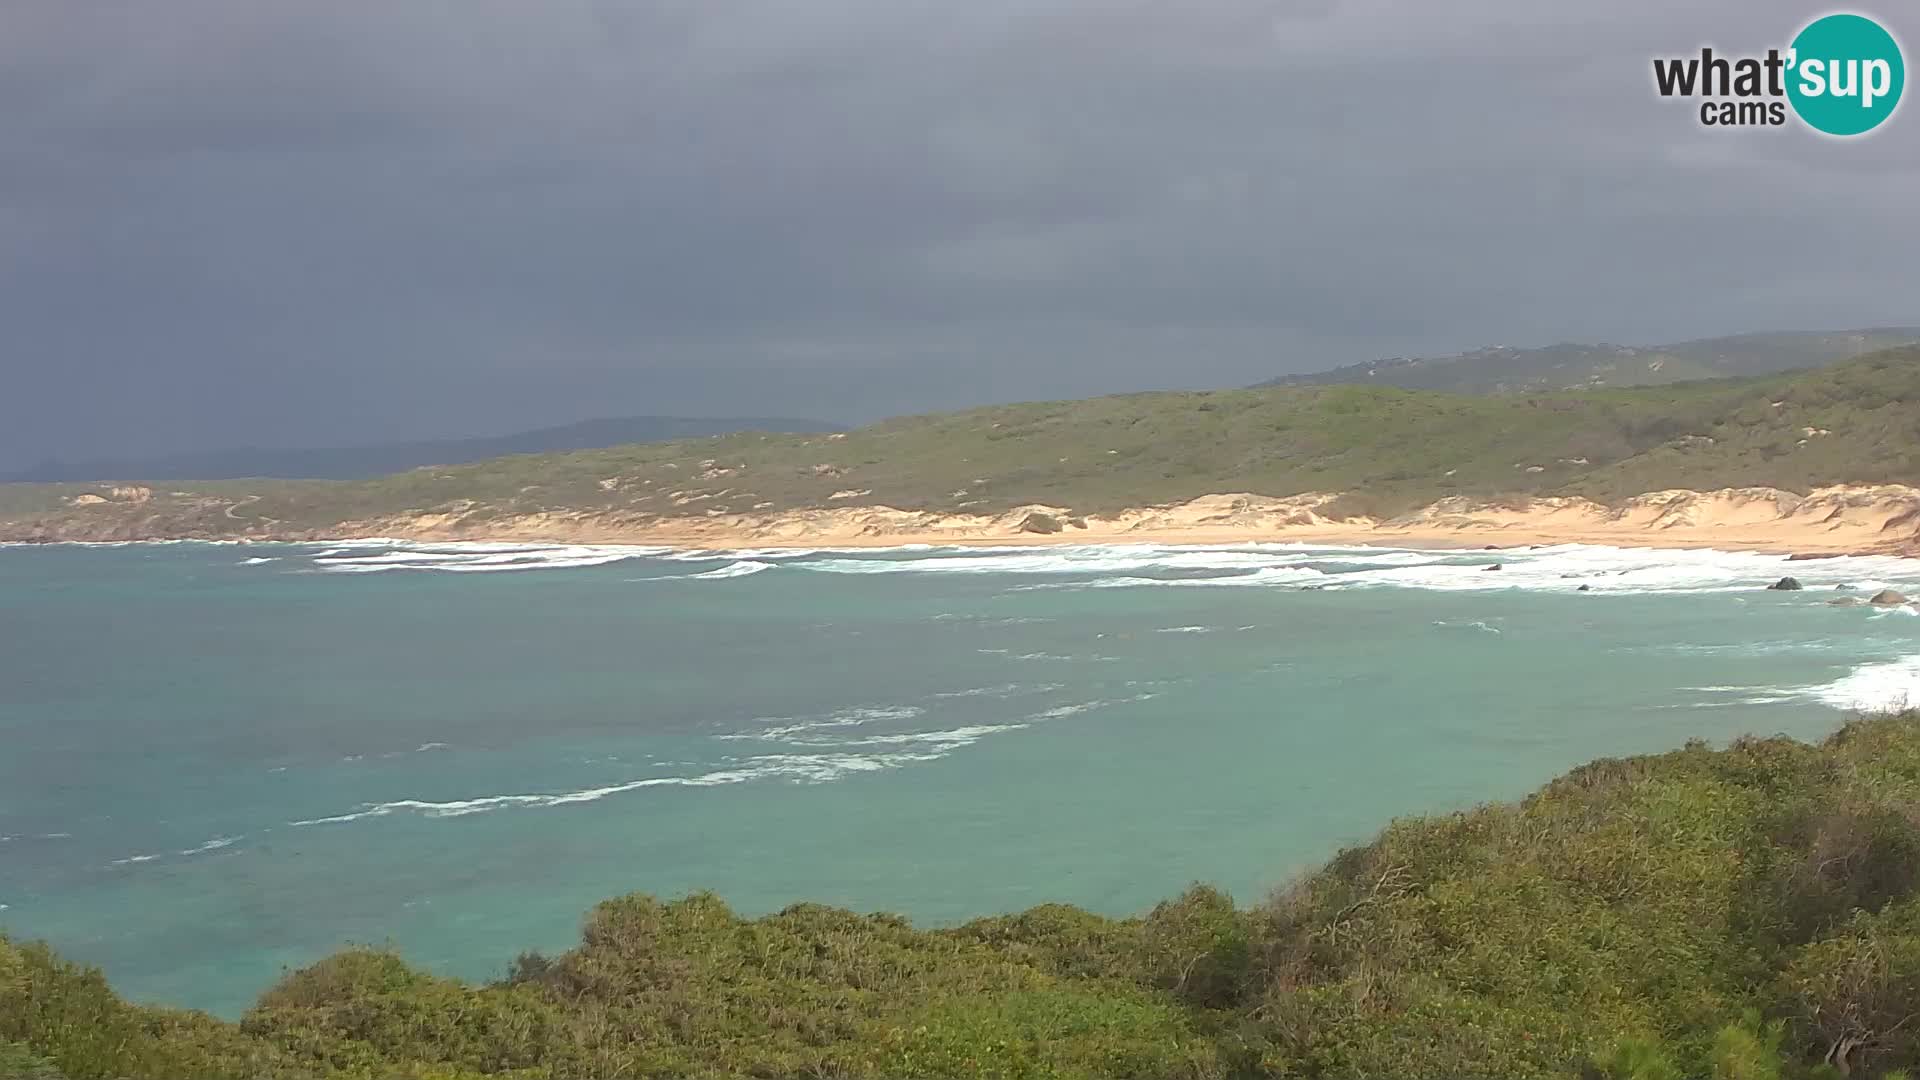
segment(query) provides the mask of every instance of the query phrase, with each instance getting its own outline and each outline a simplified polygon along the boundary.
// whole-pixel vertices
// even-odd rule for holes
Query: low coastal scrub
[[[522,955],[491,985],[470,985],[417,971],[389,952],[352,949],[285,976],[237,1023],[120,1001],[98,973],[63,962],[45,947],[0,938],[0,1077],[197,1078],[930,1077],[1551,1077],[1637,1080],[1892,1077],[1920,1064],[1920,715],[1856,720],[1817,746],[1775,737],[1586,764],[1520,802],[1394,822],[1372,841],[1250,907],[1200,885],[1136,918],[1110,919],[1058,904],[939,930],[810,904],[747,920],[707,893],[668,902],[637,894],[604,902],[587,915],[579,947],[558,956]]]

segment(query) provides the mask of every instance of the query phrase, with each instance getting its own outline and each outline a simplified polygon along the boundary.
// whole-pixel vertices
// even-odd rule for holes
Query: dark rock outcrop
[[[1870,598],[1869,603],[1879,606],[1893,606],[1902,605],[1910,602],[1907,596],[1897,591],[1890,589],[1885,589]]]
[[[1772,591],[1797,591],[1803,588],[1802,584],[1796,579],[1790,576],[1781,579],[1767,588]]]
[[[1018,524],[1018,531],[1026,533],[1043,534],[1051,534],[1061,532],[1063,527],[1060,521],[1052,515],[1039,512],[1031,512]]]

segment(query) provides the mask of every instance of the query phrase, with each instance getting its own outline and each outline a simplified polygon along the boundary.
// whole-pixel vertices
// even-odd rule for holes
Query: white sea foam
[[[1153,693],[1144,692],[1118,699],[1088,701],[1057,706],[1034,714],[1030,719],[1035,720],[1046,720],[1059,719],[1121,704],[1134,703],[1149,700],[1157,696]]]
[[[1829,683],[1797,687],[1780,687],[1761,685],[1707,685],[1679,688],[1685,691],[1714,696],[1714,700],[1677,704],[1669,707],[1709,708],[1736,705],[1763,705],[1793,702],[1817,702],[1837,709],[1859,712],[1896,711],[1920,703],[1920,654],[1858,665],[1847,674]]]
[[[1784,655],[1833,651],[1852,646],[1830,638],[1784,639],[1731,643],[1681,643],[1628,647],[1620,651],[1745,656]]]
[[[242,838],[241,836],[226,836],[213,839],[190,848],[177,850],[170,854],[181,857],[191,857],[227,848]],[[116,866],[135,865],[155,861],[165,857],[167,853],[150,853],[130,856],[118,859],[111,860],[110,865]]]
[[[1160,587],[1224,587],[1321,585],[1338,579],[1314,568],[1301,566],[1270,566],[1263,568],[1207,577],[1152,578],[1132,575],[1097,579],[1084,582],[1044,583],[1015,587],[1021,590]]]
[[[757,560],[741,560],[722,567],[687,576],[693,580],[717,580],[744,577],[774,568],[775,564]]]
[[[910,745],[931,745],[951,750],[970,745],[989,735],[1004,732],[1025,729],[1030,725],[1023,723],[976,725],[945,730],[870,736],[840,742],[835,745],[846,747]]]
[[[1148,545],[1056,547],[1043,549],[1001,549],[996,553],[985,553],[976,548],[954,556],[928,552],[928,557],[909,559],[837,558],[802,561],[793,565],[811,571],[850,574],[924,573],[997,574],[1095,574],[1152,569],[1200,571],[1267,568],[1275,562],[1274,554],[1233,548],[1179,548]]]
[[[931,622],[952,622],[996,626],[1025,625],[1048,623],[1056,621],[1050,617],[1028,616],[994,616],[982,614],[962,614],[944,612],[928,617]]]
[[[1920,703],[1920,654],[1890,661],[1861,665],[1845,676],[1829,684],[1807,689],[1806,694],[1838,709],[1869,712],[1900,709]]]
[[[1593,593],[1625,594],[1754,591],[1785,576],[1796,576],[1808,590],[1829,590],[1843,583],[1863,591],[1920,581],[1920,560],[1863,555],[1792,564],[1782,555],[1697,549],[1620,548],[1565,543],[1535,548],[1486,551],[1282,547],[1273,544],[1231,548],[1137,547],[1087,547],[908,560],[834,559],[799,563],[803,568],[845,573],[981,573],[1091,576],[1092,580],[1042,583],[1021,588],[1325,586],[1329,588],[1392,587],[1442,591],[1571,590],[1585,583]],[[1163,571],[1184,576],[1148,576]]]
[[[678,550],[659,547],[466,542],[436,544],[385,540],[332,543],[312,556],[314,568],[334,573],[365,573],[401,569],[476,572],[587,567],[645,556],[673,562],[723,562],[720,566],[683,577],[717,580],[785,566],[819,573],[1004,575],[1085,579],[1036,583],[1021,588],[1187,587],[1387,587],[1441,591],[1572,590],[1583,584],[1596,594],[1750,592],[1790,574],[1815,591],[1846,583],[1863,592],[1886,587],[1920,588],[1920,561],[1886,556],[1854,556],[1789,564],[1784,556],[1705,549],[1622,548],[1572,544],[1481,551],[1422,550],[1294,543],[1221,546],[1136,544],[982,547],[910,545],[881,549],[812,549]]]
[[[963,698],[987,696],[999,697],[1050,692],[1063,689],[1062,684],[1007,684],[992,686],[970,688],[956,691],[936,692],[929,695],[934,698]]]
[[[805,548],[750,548],[746,549],[706,549],[670,551],[657,556],[665,561],[685,562],[798,558],[820,554],[823,549]]]
[[[1214,631],[1214,627],[1199,625],[1182,626],[1158,628],[1154,632],[1161,633],[1199,634],[1210,633]]]
[[[850,728],[878,722],[914,720],[926,711],[918,706],[898,705],[890,706],[849,708],[814,717],[779,717],[761,718],[758,722],[771,726],[747,732],[715,736],[722,739],[754,739],[778,741],[815,731]]]
[[[273,557],[255,557],[242,560],[238,565],[247,566],[261,565],[278,561],[278,559]]]
[[[1118,699],[1076,702],[1041,710],[1018,721],[970,725],[947,729],[870,734],[861,729],[877,721],[900,722],[919,718],[925,711],[911,706],[848,709],[818,717],[778,723],[774,726],[714,736],[722,740],[752,740],[769,741],[809,750],[842,752],[861,748],[919,746],[937,750],[942,754],[970,745],[990,735],[1024,729],[1034,724],[1064,718],[1112,705],[1151,699],[1155,694],[1144,692]],[[980,692],[1005,696],[1011,692],[1035,692],[1061,689],[1056,685],[1026,687],[1014,686],[983,688]],[[943,696],[970,696],[968,691]]]
[[[895,768],[945,757],[950,748],[936,745],[924,750],[869,754],[832,753],[767,755],[745,758],[731,767],[692,776],[650,777],[607,786],[557,793],[494,795],[442,802],[407,799],[367,805],[348,813],[290,822],[291,827],[338,824],[401,813],[412,813],[431,818],[458,817],[511,808],[547,808],[593,802],[612,796],[653,787],[710,787],[768,779],[785,779],[798,783],[826,783],[854,774]]]
[[[438,544],[388,543],[337,547],[312,556],[313,568],[330,573],[369,573],[396,570],[421,570],[459,572],[493,572],[574,568],[603,565],[636,558],[668,554],[669,548],[619,545],[550,545],[483,542],[463,542]]]
[[[1745,685],[1741,686],[1709,686],[1680,688],[1694,692],[1719,695],[1741,695],[1736,697],[1722,696],[1715,700],[1681,703],[1669,707],[1711,708],[1741,705],[1766,705],[1808,700],[1816,694],[1806,689],[1782,689],[1764,686]]]

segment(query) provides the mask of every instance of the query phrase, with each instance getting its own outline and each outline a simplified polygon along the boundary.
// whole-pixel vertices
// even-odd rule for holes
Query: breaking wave
[[[649,777],[606,786],[554,793],[490,795],[442,802],[408,799],[365,805],[351,812],[287,823],[296,827],[342,823],[406,813],[435,818],[458,817],[511,808],[546,808],[594,802],[611,796],[653,787],[711,787],[769,779],[785,779],[798,783],[826,783],[851,774],[879,771],[943,757],[948,748],[934,747],[927,750],[871,754],[830,753],[765,755],[746,758],[730,766],[694,776]]]
[[[1832,683],[1806,689],[1805,694],[1838,709],[1864,712],[1895,711],[1920,704],[1920,655],[1883,662],[1864,664]]]
[[[401,570],[458,572],[489,572],[564,569],[604,565],[631,559],[669,554],[670,548],[615,545],[548,545],[469,542],[438,544],[388,543],[337,546],[310,556],[311,568],[326,573],[370,573]]]
[[[800,549],[684,550],[649,546],[371,540],[312,545],[299,557],[314,570],[330,573],[374,573],[395,570],[478,572],[581,568],[645,558],[662,564],[717,563],[710,569],[641,580],[727,580],[779,568],[838,575],[992,575],[1047,579],[1010,588],[1276,587],[1313,589],[1396,588],[1449,592],[1521,590],[1621,595],[1755,591],[1785,576],[1795,576],[1808,591],[1832,591],[1841,584],[1863,593],[1887,587],[1920,588],[1920,561],[1889,556],[1849,556],[1790,563],[1786,556],[1710,549],[1625,548],[1576,544],[1474,550],[1268,543],[1223,546],[1137,544],[983,547],[909,545],[874,549]],[[248,558],[243,566],[286,559]],[[1912,615],[1909,609],[1895,608],[1882,615]]]
[[[775,567],[773,563],[751,560],[740,560],[718,568],[702,572],[680,575],[670,575],[656,578],[640,579],[657,581],[672,580],[721,580],[749,576]]]

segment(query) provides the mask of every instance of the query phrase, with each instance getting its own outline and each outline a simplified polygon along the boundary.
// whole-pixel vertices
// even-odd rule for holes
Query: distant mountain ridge
[[[1753,333],[1652,346],[1565,343],[1532,349],[1497,345],[1451,356],[1389,359],[1349,365],[1322,372],[1283,376],[1259,383],[1255,387],[1360,384],[1478,394],[1555,391],[1664,384],[1714,378],[1768,375],[1796,369],[1817,367],[1887,348],[1920,343],[1920,327],[1910,326],[1831,331]]]
[[[453,465],[510,455],[598,449],[625,444],[668,441],[753,431],[798,434],[838,431],[841,426],[815,420],[769,417],[698,418],[639,416],[593,420],[497,436],[409,442],[326,449],[276,449],[240,448],[175,455],[69,462],[50,461],[15,474],[0,474],[0,483],[55,483],[109,481],[171,481],[258,478],[281,479],[360,479],[390,474],[429,465]]]

